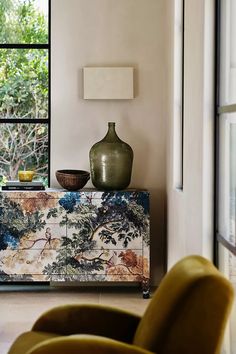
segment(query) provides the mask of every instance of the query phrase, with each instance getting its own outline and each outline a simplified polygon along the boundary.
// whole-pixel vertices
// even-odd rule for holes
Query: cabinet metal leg
[[[148,279],[143,279],[142,282],[142,291],[143,297],[144,299],[148,299],[150,296],[150,280]]]

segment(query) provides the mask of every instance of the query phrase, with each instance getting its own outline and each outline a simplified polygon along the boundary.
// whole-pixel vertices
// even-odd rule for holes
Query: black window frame
[[[48,50],[48,119],[42,118],[0,118],[0,130],[1,128],[1,124],[35,124],[47,124],[48,128],[48,187],[50,187],[50,177],[51,163],[50,159],[51,155],[51,0],[47,0],[48,2],[48,44],[42,44],[16,43],[0,43],[0,50],[3,49],[43,49]]]

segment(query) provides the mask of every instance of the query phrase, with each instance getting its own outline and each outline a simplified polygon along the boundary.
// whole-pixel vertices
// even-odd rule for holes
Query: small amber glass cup
[[[26,170],[24,171],[18,171],[18,178],[20,182],[32,182],[32,180],[34,176],[35,172],[33,171]]]

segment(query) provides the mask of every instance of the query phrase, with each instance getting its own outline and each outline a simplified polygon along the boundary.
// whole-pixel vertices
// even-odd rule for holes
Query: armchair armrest
[[[124,343],[114,340],[109,339],[102,337],[93,336],[87,335],[77,335],[79,336],[60,337],[52,339],[47,340],[35,346],[25,354],[81,354],[89,354],[93,353],[100,354],[153,354],[153,353],[137,346]]]
[[[129,343],[131,343],[141,317],[137,315],[124,310],[105,306],[85,304],[80,305],[74,304],[67,305],[56,307],[46,312],[42,315],[39,318],[35,323],[32,329],[34,331],[40,331],[54,333],[61,335],[84,334],[91,334],[110,338],[123,341]]]

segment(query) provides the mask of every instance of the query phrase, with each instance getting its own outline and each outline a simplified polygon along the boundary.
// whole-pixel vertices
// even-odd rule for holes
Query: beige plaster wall
[[[89,170],[89,161],[88,156],[91,146],[105,135],[108,121],[116,122],[118,135],[132,146],[135,156],[134,161],[131,187],[147,188],[151,193],[151,251],[153,284],[157,284],[163,272],[165,228],[166,164],[166,57],[166,0],[52,0],[52,118],[51,141],[51,176],[52,186],[57,186],[55,178],[55,170],[63,168],[75,168]],[[135,99],[126,101],[91,101],[82,99],[82,70],[83,66],[132,66],[135,70]]]

